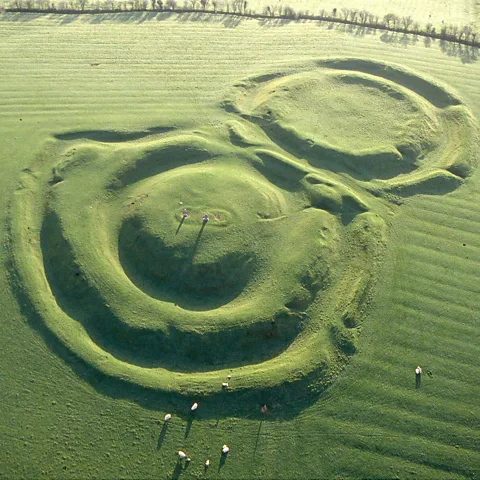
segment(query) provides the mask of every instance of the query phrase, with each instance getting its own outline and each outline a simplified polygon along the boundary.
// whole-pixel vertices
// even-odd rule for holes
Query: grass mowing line
[[[468,275],[474,277],[478,277],[475,265],[472,265],[467,262],[463,261],[463,257],[458,253],[447,251],[447,247],[450,251],[450,245],[443,247],[432,247],[433,243],[429,241],[429,246],[418,244],[420,243],[414,243],[415,247],[418,251],[418,253],[424,260],[419,259],[419,263],[431,262],[433,264],[438,263],[442,265],[446,268],[452,268],[452,270],[456,270],[460,266],[459,270],[460,270],[462,274]],[[418,232],[412,231],[410,236],[419,238],[422,240],[429,236]],[[431,235],[433,241],[433,235]],[[425,260],[426,257],[429,260]]]
[[[453,471],[457,474],[468,475],[475,464],[475,458],[478,454],[462,447],[455,449],[455,453],[459,453],[458,457],[451,454],[448,446],[437,441],[427,440],[421,436],[399,433],[391,427],[378,426],[373,418],[369,424],[360,419],[356,419],[356,431],[348,434],[335,433],[349,427],[349,423],[335,417],[322,420],[322,426],[323,434],[331,432],[336,441],[362,451],[366,450],[387,457],[399,457],[404,460],[413,462],[420,465],[426,465],[436,470],[448,472]],[[308,445],[310,439],[314,441],[315,436],[308,434],[298,433],[300,439]],[[263,433],[278,442],[282,439],[267,432]],[[371,434],[372,429],[381,430],[381,435]],[[371,408],[375,411],[379,410],[379,415],[383,414],[381,405],[378,409]]]
[[[469,326],[470,322],[469,321],[473,314],[471,309],[457,307],[445,309],[446,302],[440,302],[429,299],[429,301],[425,298],[420,306],[415,299],[415,294],[405,292],[405,295],[411,297],[408,299],[396,299],[395,304],[403,308],[407,308],[416,315],[428,314],[433,315],[440,321],[440,320],[452,325],[458,325],[460,329],[465,325]],[[467,323],[463,320],[457,320],[452,318],[452,312],[461,313],[460,318],[466,319]],[[428,308],[428,312],[425,312],[424,308]]]
[[[468,246],[473,249],[480,249],[480,244],[476,244],[477,237],[475,234],[478,227],[477,223],[474,218],[465,217],[452,219],[448,213],[442,213],[419,209],[418,216],[410,220],[413,229],[419,232],[424,232],[431,235],[437,229],[446,235],[439,235],[450,242],[457,239],[461,244],[463,240],[467,240],[466,236],[469,242]],[[440,223],[447,221],[451,224]],[[417,219],[419,224],[415,225]]]
[[[464,426],[460,427],[456,426],[454,422],[447,422],[419,415],[415,412],[408,410],[393,408],[385,405],[381,405],[375,418],[369,418],[370,423],[365,423],[365,426],[374,426],[378,425],[383,429],[397,432],[397,430],[404,435],[408,435],[415,431],[415,437],[421,439],[429,440],[433,438],[422,432],[427,424],[435,433],[433,439],[437,443],[443,446],[456,445],[460,445],[462,449],[469,450],[478,455],[478,443],[480,439],[477,431],[473,426],[469,428]],[[353,405],[360,411],[370,406],[366,402],[350,399]],[[349,421],[348,416],[342,420]]]
[[[476,332],[475,326],[471,324],[459,321],[454,320],[450,317],[447,317],[444,315],[433,312],[435,318],[443,324],[447,325],[451,327],[449,331],[451,332],[455,331],[460,333],[469,334],[474,336]],[[411,314],[411,318],[419,318],[421,321],[423,317],[428,321],[433,322],[430,314],[421,311],[420,308],[416,308],[409,304],[403,304],[397,303],[397,306],[404,310],[407,314]]]
[[[456,354],[461,358],[456,357],[460,367],[468,369],[473,365],[475,365],[478,354],[478,352],[469,352],[469,349],[476,348],[473,342],[462,341],[455,338],[446,340],[441,338],[441,331],[445,331],[451,336],[454,332],[451,330],[446,329],[445,322],[439,322],[438,328],[439,332],[436,335],[432,325],[428,325],[428,330],[429,336],[432,335],[439,344],[443,346],[461,347],[462,348],[451,348],[450,351],[461,352]],[[409,328],[407,327],[397,327],[399,331],[399,335],[396,336],[396,340],[403,348],[407,348],[409,351],[413,350],[411,344],[409,345],[405,338],[402,342],[401,332],[412,335],[414,337],[418,337],[420,333],[424,333],[426,328],[425,324],[423,324],[420,331],[413,326]],[[432,356],[441,358],[441,356],[435,354],[436,348],[433,346],[423,345],[424,351]],[[380,353],[381,358],[391,358],[391,355],[385,355],[385,353]],[[424,343],[420,337],[417,341],[419,343]],[[453,363],[451,366],[453,372],[455,369]],[[446,358],[444,361],[449,362]]]
[[[438,291],[434,292],[428,291],[428,293],[419,289],[419,285],[418,282],[415,286],[411,286],[399,287],[400,292],[404,293],[406,297],[405,301],[408,301],[409,296],[418,296],[420,299],[419,303],[421,303],[428,307],[432,303],[437,305],[441,303],[446,303],[446,298],[438,293]],[[471,315],[475,309],[476,305],[470,306],[462,302],[456,301],[453,299],[456,297],[452,297],[448,300],[449,306],[451,305],[460,313],[464,314]]]
[[[426,282],[437,281],[440,285],[439,292],[444,292],[447,290],[450,292],[454,291],[460,294],[465,293],[476,294],[477,292],[475,285],[475,275],[470,275],[470,282],[465,286],[459,286],[458,279],[447,272],[443,266],[435,266],[429,265],[429,270],[420,270],[418,266],[423,265],[424,261],[422,260],[417,260],[401,271],[406,275],[416,275],[417,281]],[[474,300],[475,296],[468,297]]]
[[[432,408],[432,398],[428,395],[423,393],[421,389],[416,392],[413,378],[408,383],[408,387],[409,391],[406,392],[407,382],[403,382],[401,386],[393,385],[387,385],[380,380],[388,374],[388,368],[382,370],[379,366],[380,369],[376,378],[372,369],[372,379],[367,382],[357,382],[356,386],[356,390],[360,391],[367,398],[376,398],[375,391],[382,392],[383,404],[392,405],[392,409],[400,405],[410,411],[414,411],[423,416],[440,421],[445,418],[449,418],[465,427],[470,428],[477,423],[477,417],[475,408],[475,404],[468,406],[474,410],[466,412],[462,405],[459,405],[457,400],[438,395],[434,396],[435,402],[435,409]]]
[[[428,337],[433,336],[438,343],[438,347],[435,348],[429,345],[425,345],[428,341],[424,339],[425,335],[426,327],[423,326],[418,328],[412,327],[399,328],[399,335],[395,336],[395,343],[398,343],[399,349],[393,347],[387,352],[382,352],[377,354],[379,358],[386,360],[392,365],[396,365],[394,356],[398,354],[398,350],[406,349],[409,354],[413,353],[416,347],[422,345],[426,354],[435,359],[441,363],[449,366],[444,368],[451,368],[451,375],[457,367],[462,369],[465,368],[467,373],[471,367],[476,364],[477,355],[472,353],[472,357],[469,359],[469,352],[457,354],[458,350],[454,348],[447,348],[451,345],[461,346],[465,342],[451,341],[442,341],[439,335],[432,335],[430,326],[428,329]],[[442,356],[437,352],[442,348],[449,353],[454,352],[461,358],[455,357],[458,365],[454,364],[455,361],[445,357],[445,351]],[[472,344],[468,344],[468,348],[472,348]],[[443,322],[440,328],[444,327]],[[456,376],[464,376],[460,374]],[[401,336],[402,332],[404,336]]]

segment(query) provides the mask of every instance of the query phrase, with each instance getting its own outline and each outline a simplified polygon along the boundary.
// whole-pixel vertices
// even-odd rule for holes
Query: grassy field
[[[477,478],[480,474],[478,283],[480,274],[478,136],[480,101],[478,50],[423,39],[305,22],[277,24],[219,17],[143,14],[44,17],[36,15],[0,15],[0,96],[2,237],[0,281],[1,317],[0,377],[2,389],[0,476],[7,478],[200,478]],[[175,450],[186,450],[193,460],[188,466],[177,462]],[[415,365],[425,367],[420,389],[415,389]],[[455,13],[476,18],[467,5]],[[232,449],[226,458],[219,453],[225,442]],[[168,411],[174,415],[167,427],[162,420]],[[193,416],[188,409],[195,400],[200,406]],[[267,416],[259,412],[263,402],[270,406]],[[232,374],[227,392],[220,386]]]

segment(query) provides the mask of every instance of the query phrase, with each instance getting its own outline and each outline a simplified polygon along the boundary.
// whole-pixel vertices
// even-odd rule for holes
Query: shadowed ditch
[[[41,233],[41,245],[46,276],[56,301],[65,313],[82,324],[96,343],[116,357],[131,364],[149,367],[161,366],[176,371],[192,372],[197,371],[209,371],[216,368],[231,368],[263,361],[279,354],[293,341],[299,331],[299,317],[286,311],[277,313],[271,322],[260,323],[220,331],[201,333],[184,331],[171,326],[165,331],[152,331],[132,327],[124,323],[112,313],[96,287],[90,284],[75,259],[71,247],[64,237],[59,218],[52,212],[45,217]]]

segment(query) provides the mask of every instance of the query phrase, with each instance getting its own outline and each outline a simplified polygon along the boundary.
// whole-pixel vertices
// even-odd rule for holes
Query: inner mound
[[[217,255],[213,258],[196,258],[202,234],[200,226],[197,235],[190,235],[188,239],[180,244],[167,245],[164,240],[149,232],[141,218],[135,217],[124,222],[119,235],[119,258],[125,273],[135,285],[150,296],[166,302],[174,303],[187,310],[206,310],[218,308],[232,301],[240,295],[252,277],[257,265],[254,252],[244,251],[235,251]]]
[[[125,273],[135,286],[153,298],[174,304],[188,310],[208,310],[218,308],[236,299],[251,284],[256,280],[256,274],[265,264],[265,256],[254,247],[250,247],[263,237],[261,224],[268,220],[280,218],[288,209],[280,190],[269,184],[259,175],[245,169],[201,164],[171,170],[141,183],[132,189],[131,199],[124,207],[126,213],[118,234],[118,249],[119,259]],[[204,215],[208,215],[208,221],[204,221]]]

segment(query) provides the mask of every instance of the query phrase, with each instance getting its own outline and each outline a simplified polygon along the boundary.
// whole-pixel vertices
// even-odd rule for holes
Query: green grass
[[[182,23],[172,19],[94,25],[81,17],[70,23],[31,16],[1,16],[2,140],[0,191],[4,240],[1,252],[4,267],[0,272],[3,406],[0,472],[3,477],[194,477],[203,475],[203,461],[210,456],[212,464],[206,478],[378,477],[467,478],[478,476],[478,310],[479,212],[475,130],[480,109],[478,63],[461,63],[462,55],[449,57],[436,45],[383,43],[373,36],[358,38],[307,23],[274,29],[244,21],[231,30],[212,22]],[[368,80],[349,101],[363,97],[383,134],[376,150],[389,142],[413,146],[382,169],[382,154],[367,164],[370,178],[358,177],[347,159],[361,158],[363,124],[356,120],[352,144],[338,134],[327,147],[342,154],[321,165],[299,148],[307,137],[322,152],[327,148],[302,115],[315,100],[317,72],[329,67],[317,62],[322,52],[331,57],[369,58],[374,67],[388,61],[402,66],[411,82],[362,71],[344,64],[331,77]],[[258,76],[278,72],[296,79],[295,107],[275,131],[262,110],[242,111],[244,118],[223,108],[234,92],[269,84]],[[283,308],[308,314],[302,331],[293,335],[287,321],[277,342],[259,352],[254,342],[238,343],[255,319],[260,326]],[[417,120],[435,125],[429,138],[417,130],[391,136],[384,124],[397,121],[384,102],[414,110]],[[300,275],[314,255],[312,241],[326,244],[321,264],[329,263],[330,277],[316,264],[308,282]],[[167,331],[176,348],[167,356],[143,333]],[[418,363],[433,372],[416,391],[413,370]],[[193,461],[186,471],[176,465],[175,449],[187,450]],[[185,265],[197,239],[204,210],[211,215],[191,262]],[[288,94],[265,99],[278,111],[292,103]],[[332,107],[327,105],[320,125],[349,127],[336,118],[329,123]],[[177,233],[181,202],[192,213]],[[227,370],[233,373],[230,392],[219,391]],[[165,429],[159,421],[168,409],[175,416]],[[227,442],[232,450],[223,465],[219,450]],[[200,332],[209,344],[201,351],[194,342]],[[218,275],[227,286],[224,297],[215,288]],[[261,418],[258,407],[267,400],[271,414]],[[386,84],[406,100],[384,96]],[[189,404],[200,401],[196,418],[188,415]],[[227,355],[230,363],[224,372],[216,363]],[[194,54],[185,54],[193,39],[199,39]],[[394,170],[407,156],[409,171]],[[232,281],[231,272],[241,278],[240,287]],[[330,237],[320,228],[330,221]],[[223,330],[227,321],[232,325],[232,336]],[[343,168],[332,172],[336,158]],[[321,278],[320,291],[311,281]]]

